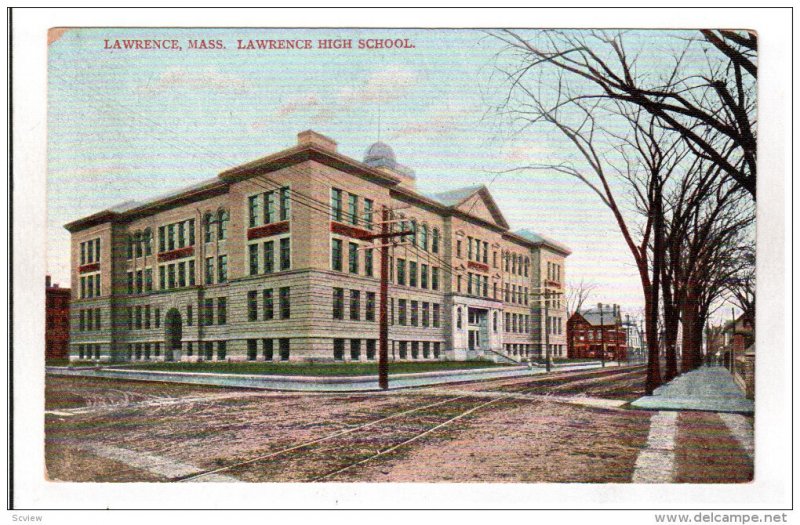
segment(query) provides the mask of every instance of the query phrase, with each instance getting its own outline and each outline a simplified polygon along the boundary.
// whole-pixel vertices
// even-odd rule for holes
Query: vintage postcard
[[[763,60],[759,27],[719,25],[712,18],[688,29],[420,28],[49,27],[47,32],[46,325],[42,483],[57,491],[135,483],[191,491],[204,481],[231,492],[240,488],[316,486],[335,491],[354,483],[412,493],[422,486],[467,491],[572,487],[578,491],[699,484],[745,493],[771,476],[754,468],[763,451],[755,437],[763,355],[783,350],[760,346],[762,296],[755,297],[760,236],[759,109],[770,88],[757,81]],[[522,507],[573,508],[577,505],[528,500]],[[732,491],[713,508],[737,507]]]

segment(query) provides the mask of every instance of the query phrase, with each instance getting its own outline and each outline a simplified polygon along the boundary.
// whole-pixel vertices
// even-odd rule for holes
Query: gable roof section
[[[459,188],[445,192],[429,195],[430,198],[451,210],[459,212],[464,215],[478,218],[485,221],[487,217],[482,217],[476,212],[475,208],[476,202],[467,205],[476,195],[483,207],[484,206],[495,225],[507,230],[509,226],[502,213],[485,185],[478,185]]]
[[[512,233],[512,235],[523,239],[538,246],[544,246],[565,255],[569,255],[572,253],[569,247],[531,230],[527,229],[521,229],[523,230],[518,230]]]

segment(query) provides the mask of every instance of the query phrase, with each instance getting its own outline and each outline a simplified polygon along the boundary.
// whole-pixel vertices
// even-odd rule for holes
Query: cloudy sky
[[[296,133],[310,128],[338,140],[340,152],[361,160],[367,147],[379,138],[393,146],[399,162],[416,170],[419,191],[433,192],[482,183],[488,185],[513,229],[531,228],[572,247],[566,271],[568,281],[588,280],[598,285],[591,302],[619,303],[632,311],[641,309],[641,292],[633,262],[611,215],[594,194],[575,180],[550,171],[501,172],[517,166],[573,156],[572,147],[551,130],[534,128],[518,133],[491,109],[504,94],[496,70],[499,41],[476,30],[311,30],[81,29],[53,35],[49,50],[48,271],[57,282],[69,283],[69,236],[63,224],[123,201],[143,199],[215,176],[222,170],[296,144]],[[237,39],[312,39],[315,50],[237,50]],[[105,50],[105,39],[177,39],[184,50]],[[357,49],[359,38],[408,38],[414,48],[383,50]],[[225,50],[188,50],[190,39],[222,39]],[[352,39],[354,49],[317,49],[317,40]]]

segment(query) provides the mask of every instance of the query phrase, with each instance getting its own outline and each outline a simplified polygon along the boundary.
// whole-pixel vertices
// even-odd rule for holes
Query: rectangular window
[[[359,267],[358,260],[358,251],[359,245],[355,243],[349,243],[349,272],[354,274],[358,274]]]
[[[219,255],[218,258],[218,282],[221,283],[227,282],[227,255]]]
[[[291,239],[287,237],[280,240],[280,267],[281,271],[290,270],[291,265],[290,240]]]
[[[439,328],[440,326],[440,305],[438,304],[433,304],[433,327],[435,328]]]
[[[151,312],[150,305],[145,305],[144,308],[144,328],[146,329],[150,329],[151,323]],[[99,327],[99,323],[96,323],[97,327],[98,329]]]
[[[167,247],[169,251],[173,250],[175,247],[175,224],[170,224],[167,228]]]
[[[467,292],[468,296],[473,294],[473,274],[468,272],[467,277]]]
[[[226,341],[218,341],[217,344],[217,360],[225,360],[226,358],[227,352]]]
[[[459,258],[463,257],[462,256],[462,242],[461,240],[457,240],[456,247],[456,256]]]
[[[142,327],[142,310],[141,306],[135,306],[135,328],[139,331]]]
[[[259,245],[257,244],[251,244],[248,246],[249,254],[249,275],[257,275],[259,270],[259,261],[258,257]]]
[[[472,237],[467,237],[468,253],[468,257],[467,255],[468,260],[472,260],[473,256],[473,246]]]
[[[410,313],[411,320],[411,326],[418,326],[419,322],[419,305],[418,301],[411,300],[411,315]]]
[[[80,296],[82,298],[86,298],[86,279],[83,275],[80,279],[80,289],[81,287]]]
[[[361,339],[352,339],[350,347],[350,356],[351,360],[356,361],[360,360],[361,348]]]
[[[203,326],[209,326],[213,325],[213,316],[214,310],[213,301],[212,297],[204,300],[204,313]]]
[[[214,283],[214,261],[213,257],[209,257],[206,259],[205,276],[205,284],[209,285]]]
[[[483,241],[483,262],[484,264],[488,264],[488,242]]]
[[[178,265],[178,287],[186,287],[186,266],[185,262],[179,262]]]
[[[274,222],[275,216],[275,209],[274,194],[273,190],[268,192],[264,193],[264,217],[263,224],[269,224]]]
[[[129,294],[133,294],[134,292],[134,276],[133,272],[129,271],[128,273],[127,271],[127,293]]]
[[[408,276],[409,286],[416,287],[417,285],[417,262],[411,261],[409,264],[409,274]]]
[[[285,221],[290,219],[290,191],[289,187],[284,187],[280,189],[280,208],[280,220]]]
[[[190,304],[186,306],[187,324],[188,326],[192,326],[194,321],[193,318],[193,306]],[[158,324],[158,322],[156,322],[156,327]],[[158,312],[158,309],[156,309],[156,312]]]
[[[155,308],[154,310],[154,314],[155,328],[160,328],[161,320],[160,312],[160,308]]]
[[[483,297],[487,297],[488,299],[488,276],[483,276]]]
[[[85,316],[85,310],[79,310],[79,331],[85,331],[86,327]]]
[[[342,222],[342,190],[333,188],[331,194],[331,200],[332,220],[338,222]]]
[[[86,264],[86,243],[84,242],[80,244],[80,265],[82,265]]]
[[[332,269],[335,271],[342,271],[342,240],[338,239],[332,239],[332,250],[331,254],[332,258]]]
[[[265,361],[273,361],[274,350],[273,339],[268,338],[264,338],[262,341],[262,351]]]
[[[345,339],[333,339],[333,357],[335,361],[341,361],[344,359],[344,355]]]
[[[166,289],[166,267],[164,266],[159,266],[159,289],[162,290]]]
[[[397,258],[397,285],[405,285],[405,260]]]
[[[430,327],[430,304],[427,302],[422,302],[422,327]]]
[[[350,290],[350,320],[356,321],[360,320],[360,291],[356,290]]]
[[[426,289],[428,288],[428,265],[424,264],[421,264],[420,269],[420,284],[421,288]]]
[[[153,287],[153,279],[152,268],[147,268],[149,269],[145,269],[144,273],[145,279],[145,291],[148,292],[152,291]]]
[[[175,266],[174,264],[170,264],[169,266],[168,264],[168,288],[171,289],[175,288],[176,280],[175,270]]]
[[[431,270],[431,289],[434,290],[438,290],[439,288],[439,268],[437,267],[432,267]]]
[[[206,360],[212,360],[213,358],[213,342],[209,341],[208,341],[206,342],[205,343],[205,356],[204,356]]]
[[[398,299],[398,324],[404,327],[407,323],[406,310],[407,301],[404,299]]]
[[[263,272],[268,274],[273,273],[274,269],[274,241],[268,241],[263,243],[264,258],[263,263]]]
[[[262,293],[263,311],[263,316],[264,320],[272,320],[274,317],[274,308],[273,289],[264,289]]]
[[[376,340],[372,339],[366,339],[366,352],[367,360],[374,360],[376,351]]]
[[[89,309],[90,310],[85,310],[86,318],[86,330],[88,331],[92,331],[93,329],[93,318],[94,320],[93,314],[93,310]]]
[[[376,294],[373,292],[366,292],[366,300],[365,321],[375,321]]]
[[[250,361],[255,361],[257,357],[257,345],[258,341],[255,339],[247,339],[247,359]]]
[[[279,289],[280,311],[280,315],[281,319],[289,319],[291,311],[290,298],[290,287],[283,287]]]
[[[222,325],[226,324],[227,320],[227,303],[226,298],[222,297],[217,299],[217,316],[218,324]]]
[[[369,230],[372,230],[373,226],[373,201],[369,199],[364,199],[364,209],[363,213],[364,227]]]
[[[248,321],[256,321],[258,318],[258,303],[257,290],[252,290],[247,292],[247,301]]]
[[[195,242],[195,220],[191,218],[188,222],[189,244],[189,246],[194,246]]]
[[[286,338],[281,338],[279,342],[280,357],[281,361],[288,361],[290,358],[290,339]]]
[[[333,306],[332,313],[333,319],[342,320],[344,317],[343,309],[344,311],[344,289],[340,288],[333,288]]]
[[[255,227],[258,223],[259,209],[259,195],[253,195],[248,198],[248,205],[249,227],[251,228]]]
[[[353,225],[358,225],[358,196],[353,194],[348,194],[348,222]]]
[[[95,296],[100,296],[101,294],[101,276],[98,272],[98,274],[95,274],[94,279],[95,277]]]
[[[158,244],[158,252],[162,252],[166,251],[165,232],[165,228],[164,226],[160,226],[158,230],[158,237],[159,235]]]
[[[178,236],[178,248],[184,248],[186,240],[185,229],[185,223],[182,222],[177,224]],[[137,256],[140,249],[137,244]]]
[[[192,260],[188,261],[188,282],[189,286],[194,286],[195,284],[195,262],[192,258]]]
[[[371,277],[373,276],[373,249],[371,248],[364,251],[364,267],[365,275]]]

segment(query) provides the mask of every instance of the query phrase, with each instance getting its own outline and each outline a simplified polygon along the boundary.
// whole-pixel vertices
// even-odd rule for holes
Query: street
[[[737,483],[753,479],[752,451],[743,446],[743,433],[752,437],[752,417],[706,412],[658,412],[628,409],[623,405],[643,395],[644,370],[643,366],[556,373],[547,376],[496,380],[366,394],[302,394],[69,377],[46,377],[46,460],[49,479],[62,481],[265,482],[545,482],[622,483],[646,480],[655,473],[670,482]],[[667,415],[670,422],[669,450],[653,450],[656,415]]]

